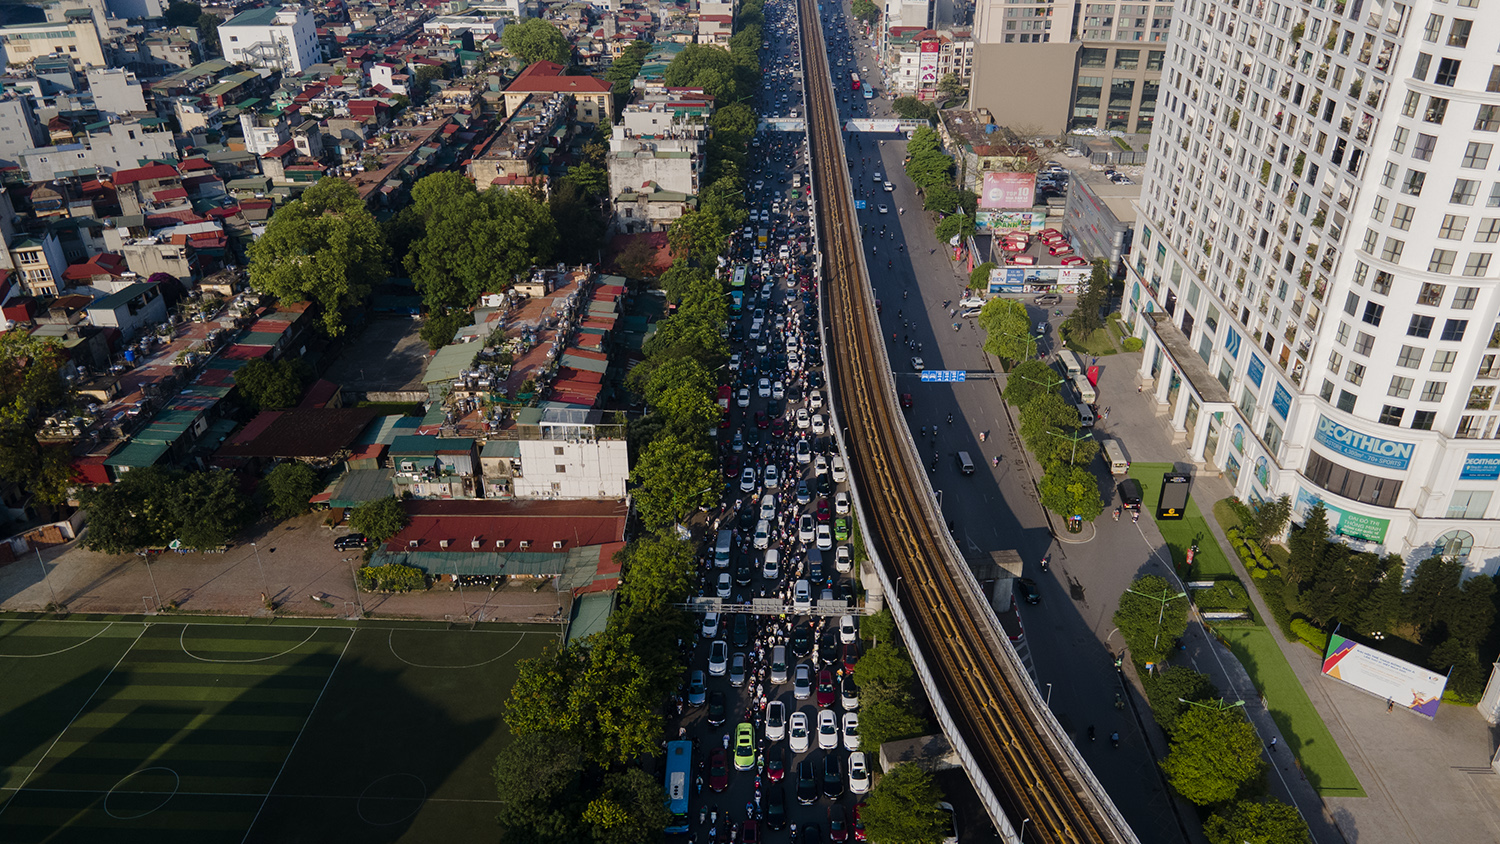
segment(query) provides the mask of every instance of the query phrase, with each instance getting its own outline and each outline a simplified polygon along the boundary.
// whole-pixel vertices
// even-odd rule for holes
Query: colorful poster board
[[[1324,675],[1342,681],[1430,719],[1437,714],[1447,680],[1445,676],[1345,638],[1335,633],[1331,635],[1321,670]]]

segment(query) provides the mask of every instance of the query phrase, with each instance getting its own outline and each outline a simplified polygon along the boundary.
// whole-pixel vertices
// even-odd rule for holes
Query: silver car
[[[794,671],[793,684],[794,698],[798,700],[805,700],[811,698],[812,688],[812,674],[810,666],[804,663],[797,666]],[[724,671],[722,664],[717,675],[722,675]],[[712,661],[710,667],[710,673],[714,674]],[[722,640],[717,640],[715,644],[722,644]],[[725,649],[727,653],[727,643]]]

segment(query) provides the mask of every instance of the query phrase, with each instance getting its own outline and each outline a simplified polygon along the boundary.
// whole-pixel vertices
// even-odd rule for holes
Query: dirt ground
[[[147,613],[174,602],[185,612],[268,615],[264,598],[275,603],[278,615],[321,617],[354,617],[362,611],[378,617],[441,619],[447,617],[491,621],[540,622],[567,619],[572,600],[548,587],[534,592],[531,582],[499,589],[450,590],[449,583],[439,583],[425,593],[375,595],[354,590],[354,571],[360,564],[360,553],[334,550],[332,540],[340,533],[323,525],[324,513],[314,513],[278,524],[257,526],[241,537],[241,541],[221,554],[165,554],[148,565],[139,556],[101,554],[85,550],[75,543],[31,554],[0,568],[0,611],[35,611],[55,602],[75,613]]]
[[[419,336],[421,322],[407,317],[377,319],[367,323],[349,343],[323,377],[343,386],[345,391],[351,393],[387,392],[423,389],[421,379],[429,349]]]

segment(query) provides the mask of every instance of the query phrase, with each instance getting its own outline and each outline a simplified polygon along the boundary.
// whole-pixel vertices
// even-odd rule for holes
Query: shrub
[[[1296,638],[1291,630],[1291,612],[1287,607],[1284,595],[1285,583],[1278,572],[1268,571],[1265,575],[1259,579],[1259,586],[1263,600],[1276,623],[1288,640]]]
[[[1290,629],[1293,635],[1311,648],[1321,654],[1326,651],[1328,640],[1328,634],[1314,626],[1306,620],[1298,618],[1290,621]]]
[[[1127,337],[1122,342],[1122,346],[1125,352],[1133,352],[1140,351],[1143,347],[1143,341],[1137,337]]]
[[[373,592],[400,592],[421,591],[427,588],[426,576],[424,571],[418,568],[404,565],[393,564],[382,566],[367,566],[360,568],[358,572],[361,588]]]
[[[1250,599],[1243,585],[1237,580],[1223,580],[1210,589],[1194,591],[1193,596],[1194,602],[1201,610],[1212,610],[1244,611],[1250,609]]]

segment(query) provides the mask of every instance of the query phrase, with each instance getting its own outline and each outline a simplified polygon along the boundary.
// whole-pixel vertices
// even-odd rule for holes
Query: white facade
[[[174,136],[169,125],[155,117],[111,123],[106,127],[89,132],[84,143],[38,148],[23,153],[20,157],[22,167],[31,181],[47,181],[72,171],[92,168],[104,175],[122,169],[132,169],[142,166],[142,162],[163,160],[174,161],[178,158]]]
[[[90,91],[94,98],[94,106],[100,110],[116,114],[141,113],[148,113],[142,86],[133,72],[122,69],[90,68],[87,73]]]
[[[321,60],[314,19],[311,13],[296,5],[255,9],[241,13],[219,25],[218,32],[225,59],[231,62],[290,73],[299,73]]]
[[[615,440],[519,440],[521,472],[511,480],[514,495],[519,498],[565,498],[570,499],[623,498],[629,473],[627,445],[623,439]]]
[[[1122,312],[1147,343],[1141,371],[1194,458],[1223,470],[1243,498],[1290,494],[1299,518],[1316,498],[1329,507],[1331,525],[1358,544],[1403,555],[1410,563],[1440,552],[1461,557],[1472,572],[1500,570],[1500,403],[1500,263],[1492,260],[1500,235],[1500,180],[1494,172],[1500,140],[1500,19],[1481,16],[1478,0],[1415,3],[1217,4],[1185,0],[1177,4]]]
[[[290,130],[286,119],[279,115],[271,115],[254,112],[243,112],[238,116],[245,144],[246,151],[258,157],[263,156],[290,139]]]

